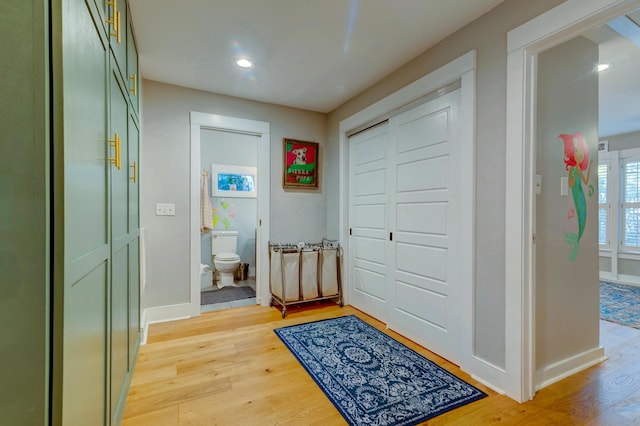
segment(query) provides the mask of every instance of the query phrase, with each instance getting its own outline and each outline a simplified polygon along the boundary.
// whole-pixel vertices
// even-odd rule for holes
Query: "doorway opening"
[[[224,131],[206,128],[201,128],[200,165],[203,181],[201,200],[212,211],[210,223],[201,224],[201,252],[201,312],[205,312],[255,304],[256,300],[256,241],[258,220],[257,203],[257,172],[260,137],[254,134]],[[215,256],[224,252],[234,255],[235,261],[225,262],[222,267],[219,261],[214,261]],[[221,273],[221,267],[227,272]]]
[[[564,116],[567,108],[556,117],[562,119],[567,132],[555,132],[557,128],[541,129],[537,119],[541,112],[539,94],[539,68],[542,55],[568,41],[635,9],[640,5],[638,1],[596,1],[588,3],[570,0],[509,33],[507,105],[507,168],[506,279],[513,284],[507,287],[507,340],[523,343],[507,352],[507,368],[521,375],[512,375],[514,387],[509,391],[521,402],[533,398],[536,390],[604,360],[604,351],[598,345],[599,326],[598,303],[598,233],[595,225],[598,221],[597,209],[591,200],[590,223],[582,235],[585,223],[577,204],[571,210],[571,201],[597,195],[596,173],[597,157],[590,180],[579,184],[576,179],[588,174],[589,162],[594,160],[598,140],[597,111],[594,125],[573,129],[571,119]],[[580,329],[591,336],[589,347],[578,350],[577,346],[566,351],[567,356],[545,353],[548,348],[558,349],[550,343],[553,339],[540,338],[540,318],[546,316],[551,308],[540,301],[540,266],[537,262],[538,226],[542,216],[536,214],[538,190],[541,186],[544,190],[565,194],[565,214],[559,222],[568,227],[568,219],[573,219],[573,230],[557,229],[562,241],[557,246],[568,252],[557,254],[572,262],[584,253],[591,256],[594,264],[586,268],[593,271],[588,277],[587,298],[591,311],[587,314],[589,325]],[[543,143],[564,145],[564,152],[560,152],[561,173],[551,179],[538,178],[536,157],[541,158],[537,148]],[[567,291],[564,295],[570,310],[580,306],[585,292]],[[579,82],[583,77],[592,78],[597,72],[597,58],[589,72],[574,74],[573,82]],[[547,336],[557,336],[563,332],[558,329],[571,322],[555,321],[556,326]],[[577,148],[582,138],[589,140],[592,145],[591,149]],[[584,155],[571,156],[578,151],[589,152],[592,158],[583,164]],[[555,160],[543,154],[545,163]],[[563,345],[576,343],[565,338]],[[589,103],[591,108],[597,107],[597,101]],[[542,366],[539,358],[548,357]],[[565,57],[565,65],[574,63]],[[588,37],[581,37],[588,42]]]
[[[190,225],[191,245],[190,249],[191,287],[190,310],[192,316],[198,316],[201,311],[213,310],[246,303],[268,305],[270,300],[268,281],[268,257],[269,225],[270,123],[197,112],[191,112],[191,164]],[[211,223],[206,219],[205,228],[201,217],[201,206],[205,210],[211,209]],[[217,269],[212,259],[215,252],[221,260]],[[208,188],[205,198],[200,195],[205,183]],[[229,299],[245,298],[232,304]],[[234,259],[226,259],[228,253],[234,255]],[[206,303],[207,308],[202,308],[201,301]],[[209,205],[200,203],[209,200]],[[212,240],[219,241],[212,245]],[[222,247],[218,254],[217,247]],[[253,290],[255,296],[249,294]]]

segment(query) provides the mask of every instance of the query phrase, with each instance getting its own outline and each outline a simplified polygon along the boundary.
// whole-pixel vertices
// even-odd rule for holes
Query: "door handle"
[[[133,163],[134,164],[128,167],[133,168],[133,176],[129,178],[129,179],[133,181],[133,183],[137,183],[137,165],[135,160]]]
[[[119,170],[121,169],[121,141],[119,135],[115,132],[114,138],[106,140],[110,146],[114,148],[114,157],[108,157],[107,160],[112,164]]]
[[[133,88],[128,90],[135,96],[137,96],[137,75],[135,72],[130,78],[129,76],[129,80],[132,80],[133,84]]]

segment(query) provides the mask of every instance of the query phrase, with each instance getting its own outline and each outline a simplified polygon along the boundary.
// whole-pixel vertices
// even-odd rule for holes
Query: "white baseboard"
[[[505,387],[506,379],[506,374],[505,370],[473,355],[468,371],[472,378],[487,387],[502,395],[506,395]]]
[[[153,307],[144,309],[142,313],[141,324],[141,329],[143,330],[143,334],[141,342],[141,345],[146,344],[148,333],[148,325],[154,323],[165,322],[175,320],[190,318],[192,317],[192,307],[190,303],[181,304]]]
[[[616,275],[610,272],[602,271],[600,271],[599,274],[599,279],[605,281],[613,281],[616,279]]]
[[[612,279],[607,281],[618,283],[630,285],[635,286],[640,286],[640,277],[631,275],[627,275],[619,274],[617,279]]]
[[[598,347],[549,365],[536,373],[536,391],[544,388],[563,379],[595,365],[607,359],[605,355],[603,347]]]
[[[636,286],[640,286],[640,277],[635,275],[615,274],[607,272],[600,271],[599,276],[600,280],[609,282],[629,285]]]

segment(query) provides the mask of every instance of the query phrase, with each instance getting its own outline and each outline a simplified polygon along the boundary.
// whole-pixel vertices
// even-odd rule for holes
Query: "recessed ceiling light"
[[[248,60],[243,58],[236,61],[236,64],[241,67],[244,68],[249,68],[253,66],[252,62]]]
[[[607,70],[610,66],[610,64],[604,63],[600,63],[602,64],[598,64],[597,69],[598,72],[601,72]]]

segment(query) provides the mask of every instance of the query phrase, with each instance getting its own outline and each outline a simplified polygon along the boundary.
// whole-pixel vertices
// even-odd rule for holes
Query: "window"
[[[614,257],[620,251],[632,256],[640,255],[640,148],[633,148],[608,152],[599,151],[598,156],[598,186],[597,190],[598,202],[598,240],[602,255],[606,256],[610,250]]]
[[[622,246],[628,248],[636,249],[640,248],[640,157],[631,157],[623,159],[622,164],[621,188],[622,192],[621,214]]]
[[[598,208],[599,206],[598,215],[598,241],[601,246],[609,246],[608,226],[608,213],[609,209],[608,190],[609,173],[610,167],[609,161],[601,161],[598,165]]]

